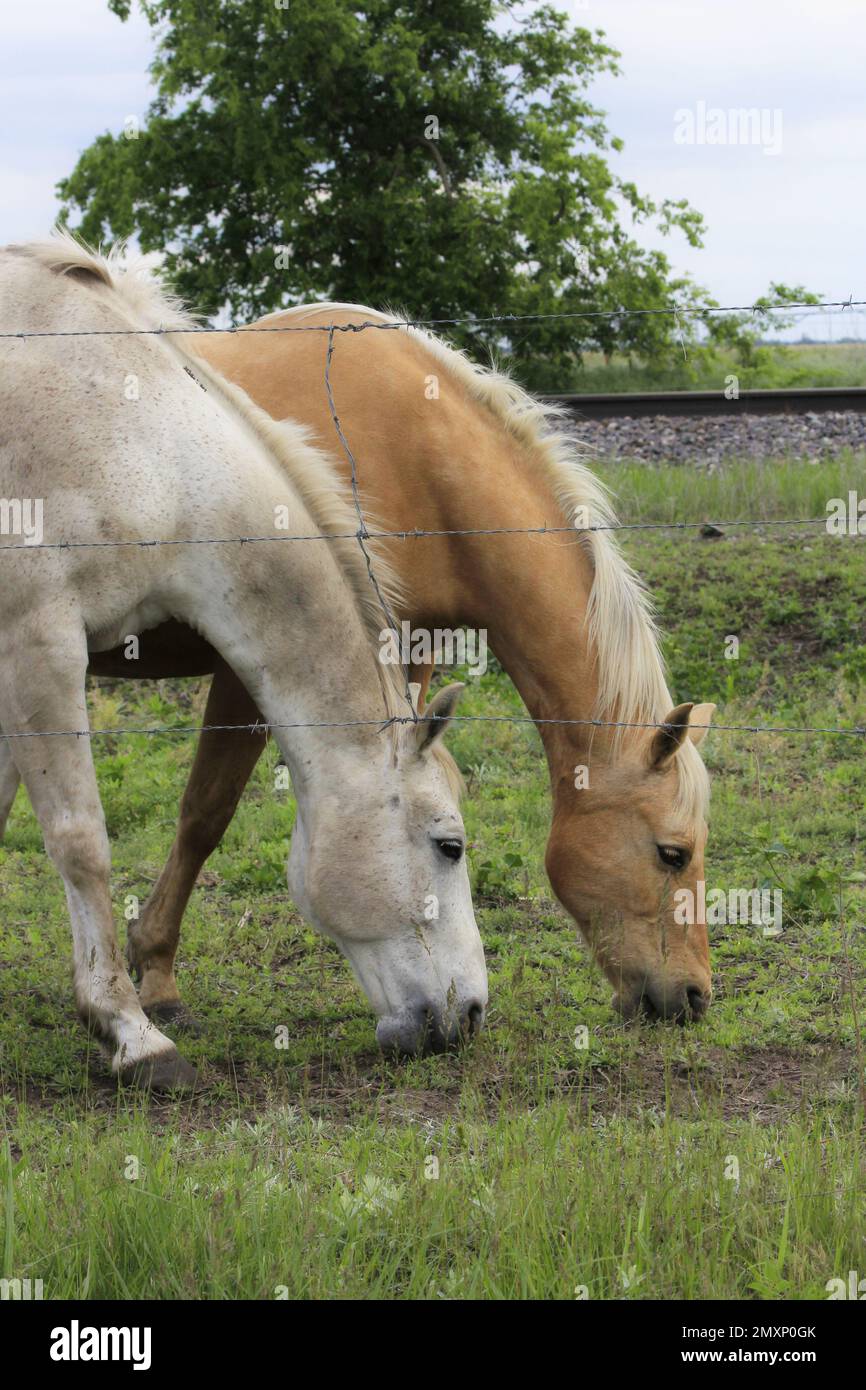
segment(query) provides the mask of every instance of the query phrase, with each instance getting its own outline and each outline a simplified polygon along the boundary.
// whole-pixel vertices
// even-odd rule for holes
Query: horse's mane
[[[162,340],[188,370],[245,422],[290,478],[317,528],[325,534],[354,537],[358,529],[358,518],[348,488],[328,453],[310,444],[310,430],[293,420],[277,422],[238,388],[185,348],[184,339],[169,335]],[[60,228],[49,239],[5,248],[19,255],[25,255],[55,273],[88,279],[108,289],[121,316],[133,327],[195,334],[200,324],[154,277],[151,257],[129,254],[124,243],[117,243],[105,254],[95,252]],[[354,538],[335,540],[331,544],[374,649],[379,646],[379,634],[388,622],[375,592],[359,544]],[[365,542],[373,557],[376,580],[392,612],[397,612],[403,597],[396,572],[373,541]],[[400,668],[377,662],[388,717],[409,713]],[[460,777],[447,754],[443,762],[454,790]],[[372,529],[381,529],[378,522],[365,513],[365,520]]]
[[[594,573],[587,611],[590,640],[596,654],[597,696],[595,718],[629,724],[651,724],[664,719],[674,705],[667,683],[653,607],[645,586],[624,557],[614,535],[608,530],[583,531],[580,538],[590,553]],[[545,475],[566,524],[573,524],[578,507],[584,509],[590,526],[611,527],[618,523],[609,490],[583,462],[565,408],[541,403],[503,371],[477,364],[426,329],[410,326],[403,314],[385,314],[362,306],[338,303],[318,303],[283,311],[297,318],[328,311],[350,311],[376,322],[406,323],[406,329],[464,386],[468,395],[488,409],[507,432],[524,447],[526,457]],[[705,815],[710,785],[702,759],[689,739],[685,739],[678,750],[679,808],[689,816]],[[628,729],[613,730],[614,750],[628,733]]]

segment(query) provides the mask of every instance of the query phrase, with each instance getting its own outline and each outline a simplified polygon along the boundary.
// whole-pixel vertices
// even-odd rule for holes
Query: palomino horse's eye
[[[436,841],[437,849],[447,858],[454,861],[459,861],[463,854],[463,844],[460,840],[454,839],[443,839]]]
[[[663,866],[679,871],[686,867],[691,857],[689,851],[677,846],[668,846],[660,845],[656,847]]]

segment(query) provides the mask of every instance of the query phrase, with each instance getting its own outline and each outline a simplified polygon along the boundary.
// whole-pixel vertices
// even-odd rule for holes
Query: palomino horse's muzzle
[[[480,1000],[471,999],[459,1011],[449,1010],[443,1015],[441,1010],[425,1002],[394,1015],[380,1019],[376,1031],[377,1040],[384,1053],[393,1056],[419,1056],[446,1051],[467,1042],[482,1030],[486,1008]]]

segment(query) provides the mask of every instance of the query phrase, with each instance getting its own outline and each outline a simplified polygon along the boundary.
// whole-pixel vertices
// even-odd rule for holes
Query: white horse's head
[[[384,1050],[402,1055],[438,1051],[481,1030],[487,1001],[487,977],[483,949],[474,916],[465,858],[465,833],[458,805],[459,788],[439,742],[463,688],[452,684],[436,694],[419,723],[399,726],[396,738],[381,734],[367,763],[353,762],[344,785],[317,791],[307,812],[301,797],[288,868],[289,889],[304,915],[341,948],[379,1018],[377,1037]]]

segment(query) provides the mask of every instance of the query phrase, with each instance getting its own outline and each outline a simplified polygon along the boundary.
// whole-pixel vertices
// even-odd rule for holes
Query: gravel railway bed
[[[727,416],[620,416],[610,419],[574,419],[574,433],[593,458],[603,461],[688,464],[708,466],[732,459],[792,457],[817,462],[850,451],[866,451],[866,415],[853,411],[817,413]]]

